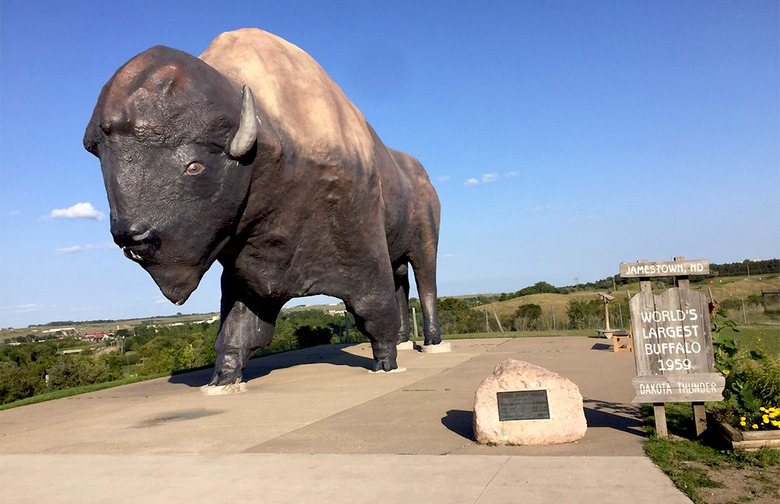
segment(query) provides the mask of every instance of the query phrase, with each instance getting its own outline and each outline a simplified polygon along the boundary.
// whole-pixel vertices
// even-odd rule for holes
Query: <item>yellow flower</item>
[[[765,412],[767,412],[767,409],[764,407],[760,407],[760,411]]]
[[[750,427],[752,427],[752,429],[758,429],[758,425],[756,424],[754,424]]]
[[[743,422],[747,419],[746,418],[745,416],[741,416],[740,419],[741,422]]]
[[[772,425],[776,427],[780,427],[780,421],[776,421],[774,419],[771,423]]]
[[[770,422],[769,417],[768,415],[763,415],[762,420],[765,424]]]
[[[726,369],[723,370],[723,375],[726,376],[728,376],[730,374],[730,370]]]

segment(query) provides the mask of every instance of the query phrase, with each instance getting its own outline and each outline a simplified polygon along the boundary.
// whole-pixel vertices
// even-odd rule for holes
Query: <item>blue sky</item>
[[[0,4],[0,328],[59,320],[86,320],[216,311],[219,305],[219,267],[213,267],[186,305],[177,307],[164,300],[151,278],[110,244],[107,202],[97,159],[82,149],[82,135],[102,86],[126,60],[153,45],[168,45],[198,56],[218,33],[242,27],[259,27],[283,37],[310,53],[358,106],[387,145],[415,154],[425,165],[443,203],[439,259],[439,293],[447,295],[513,291],[542,280],[562,286],[616,275],[619,263],[638,259],[667,260],[679,255],[720,263],[780,256],[780,16],[777,1],[603,1],[377,2],[49,1],[3,0]]]

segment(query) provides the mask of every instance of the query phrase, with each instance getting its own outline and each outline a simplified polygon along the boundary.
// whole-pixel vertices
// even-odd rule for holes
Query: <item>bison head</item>
[[[100,159],[110,209],[111,234],[126,255],[147,270],[167,298],[177,304],[183,303],[195,289],[204,274],[236,231],[251,185],[253,167],[260,154],[276,151],[278,146],[266,123],[261,128],[250,88],[241,90],[208,64],[186,53],[165,47],[155,47],[140,54],[121,67],[103,88],[84,136],[84,147]]]

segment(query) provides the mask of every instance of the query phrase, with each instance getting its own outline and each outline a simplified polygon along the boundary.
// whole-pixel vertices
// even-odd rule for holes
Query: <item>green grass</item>
[[[641,410],[646,423],[646,428],[651,434],[645,445],[646,454],[674,483],[687,496],[696,504],[707,504],[705,497],[706,489],[722,487],[724,485],[710,477],[722,469],[732,469],[744,471],[746,478],[766,467],[780,465],[780,450],[766,448],[753,452],[737,452],[721,449],[717,439],[705,436],[700,440],[694,440],[694,426],[691,405],[686,403],[666,403],[667,426],[671,437],[663,438],[655,436],[653,409],[651,405],[644,405]],[[777,482],[767,482],[767,492],[776,487]]]
[[[456,334],[446,334],[442,336],[442,340],[473,339],[500,338],[514,338],[545,337],[590,336],[597,336],[596,329],[577,329],[575,330],[560,330],[522,331],[491,332]],[[415,341],[421,341],[421,338]]]
[[[713,334],[713,338],[730,338],[734,339],[738,347],[748,350],[755,349],[761,350],[769,354],[780,355],[780,325],[751,325],[743,326],[737,325],[738,332],[727,329],[722,330],[718,335]]]
[[[8,409],[67,397],[101,390],[134,383],[158,378],[166,376],[170,376],[170,373],[160,373],[154,375],[129,377],[109,382],[100,383],[79,387],[74,387],[50,392],[30,397],[16,401],[0,405],[0,410]]]

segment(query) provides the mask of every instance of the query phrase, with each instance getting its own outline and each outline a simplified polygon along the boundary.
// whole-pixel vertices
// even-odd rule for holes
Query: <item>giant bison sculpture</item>
[[[408,340],[409,264],[413,269],[423,310],[425,345],[441,343],[436,304],[436,262],[440,209],[438,198],[422,165],[413,157],[385,146],[354,104],[306,52],[279,37],[258,29],[243,29],[219,35],[199,58],[162,45],[151,48],[126,62],[103,87],[85,133],[84,147],[99,158],[109,202],[111,234],[126,256],[144,267],[168,299],[179,305],[187,299],[215,260],[223,265],[220,330],[215,345],[218,359],[210,385],[226,385],[240,380],[249,356],[272,340],[276,318],[285,303],[295,297],[324,294],[342,299],[372,344],[374,370],[390,371],[397,368],[396,343]]]

